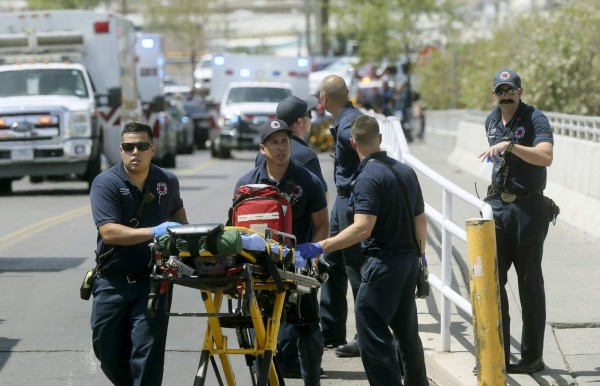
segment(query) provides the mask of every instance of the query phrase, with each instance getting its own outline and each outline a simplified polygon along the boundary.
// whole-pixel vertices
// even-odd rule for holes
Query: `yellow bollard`
[[[498,272],[496,250],[495,227],[493,220],[485,220],[478,218],[466,220],[466,227],[468,258],[468,264],[470,275],[470,294],[471,298],[477,367],[477,374],[478,386],[506,386],[506,372],[504,356],[502,325]]]

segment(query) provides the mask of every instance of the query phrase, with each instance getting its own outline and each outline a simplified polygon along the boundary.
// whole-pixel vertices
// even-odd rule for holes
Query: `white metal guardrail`
[[[434,221],[442,227],[441,279],[430,273],[429,277],[430,285],[441,293],[441,322],[440,331],[442,344],[441,351],[450,351],[450,338],[451,304],[453,303],[459,308],[472,317],[471,303],[451,288],[452,235],[466,243],[466,231],[463,226],[452,222],[452,204],[455,197],[480,210],[484,219],[488,220],[493,218],[491,206],[440,175],[413,156],[410,152],[401,127],[400,121],[394,117],[386,117],[375,114],[370,114],[378,119],[382,136],[382,145],[390,156],[411,166],[440,186],[442,193],[442,213],[425,203],[425,214],[430,221]]]
[[[543,112],[548,118],[554,134],[562,135],[596,142],[600,142],[600,117],[594,117],[574,115],[552,112]],[[490,113],[478,110],[465,110],[464,119],[474,122],[483,124],[485,117]]]

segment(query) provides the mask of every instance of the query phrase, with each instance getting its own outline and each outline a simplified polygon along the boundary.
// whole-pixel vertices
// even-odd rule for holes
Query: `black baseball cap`
[[[281,131],[285,131],[288,135],[292,135],[292,131],[289,127],[283,120],[277,119],[272,119],[274,120],[269,120],[264,123],[261,128],[260,133],[261,139],[261,143],[264,144],[267,138],[272,134]]]
[[[310,96],[306,99],[302,99],[296,96],[290,96],[281,101],[276,108],[276,117],[286,122],[290,126],[300,118],[306,115],[310,111],[315,108],[318,103],[318,99],[314,96]]]
[[[506,84],[514,88],[521,89],[521,79],[519,75],[515,71],[508,69],[504,69],[499,71],[495,75],[493,79],[493,88],[494,92],[500,84]]]

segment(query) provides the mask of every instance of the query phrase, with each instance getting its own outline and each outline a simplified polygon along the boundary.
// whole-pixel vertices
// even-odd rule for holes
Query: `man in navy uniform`
[[[285,122],[292,131],[291,140],[291,161],[305,168],[317,176],[323,185],[327,197],[327,185],[322,173],[320,163],[316,152],[310,148],[303,138],[310,132],[312,115],[311,111],[319,104],[317,98],[310,96],[305,100],[295,96],[290,96],[281,101],[276,108],[276,118]],[[285,378],[301,378],[301,374],[297,343],[296,327],[292,324],[282,323],[279,330],[278,339],[278,362]],[[265,160],[265,156],[259,151],[255,163],[258,167]]]
[[[548,119],[541,111],[521,101],[523,90],[520,77],[514,70],[498,70],[493,79],[492,94],[498,105],[486,119],[485,124],[487,137],[490,147],[479,155],[482,161],[488,160],[494,163],[490,193],[485,199],[492,207],[495,221],[505,358],[508,373],[530,373],[544,369],[543,353],[546,313],[544,282],[541,267],[544,243],[549,225],[549,219],[543,195],[547,177],[546,167],[550,166],[553,160],[553,135]],[[521,343],[521,359],[514,363],[510,363],[510,321],[508,299],[506,290],[507,274],[512,264],[516,268],[520,301],[521,301],[523,325]]]
[[[357,117],[363,115],[361,111],[354,107],[348,96],[348,90],[343,78],[336,75],[331,75],[324,78],[320,86],[320,97],[325,109],[333,115],[335,122],[332,132],[335,144],[335,166],[334,177],[337,193],[330,217],[330,235],[334,236],[353,223],[353,214],[348,202],[351,191],[350,183],[359,165],[359,157],[350,142],[352,124]],[[349,282],[355,300],[360,284],[360,269],[363,259],[360,249],[360,244],[348,245],[344,249],[327,253],[324,257],[325,261],[330,265],[329,280],[322,285],[320,304],[321,324],[325,345],[336,347],[336,355],[344,357],[360,356],[356,336],[352,342],[346,344],[346,324],[348,309],[346,296]]]
[[[121,161],[96,177],[92,184],[90,196],[93,217],[98,230],[97,245],[98,262],[98,275],[93,288],[93,301],[91,322],[94,353],[100,361],[102,370],[114,385],[160,386],[162,382],[165,349],[168,321],[164,294],[159,300],[156,316],[150,318],[146,311],[150,289],[150,261],[151,253],[149,245],[153,238],[164,234],[169,226],[187,223],[186,212],[181,198],[177,177],[172,173],[150,163],[155,151],[152,141],[152,129],[147,125],[135,122],[125,124],[121,134]]]
[[[415,299],[415,290],[418,272],[418,258],[424,254],[427,235],[427,223],[424,211],[424,200],[416,174],[412,168],[389,157],[380,149],[381,139],[378,123],[374,117],[364,116],[357,117],[352,126],[351,143],[356,149],[361,161],[359,165],[350,198],[354,208],[354,222],[336,235],[318,242],[299,244],[296,249],[304,258],[311,258],[322,253],[342,249],[359,242],[366,260],[361,269],[361,282],[355,304],[356,324],[360,354],[368,380],[371,385],[383,386],[388,385],[401,386],[403,373],[405,385],[428,386],[422,343],[418,331],[418,320]],[[401,362],[396,355],[396,350],[390,328],[397,339]],[[411,222],[414,222],[415,233],[413,237]],[[415,245],[415,237],[419,245]],[[404,366],[403,372],[400,363]]]
[[[284,121],[276,119],[264,122],[260,132],[261,138],[260,151],[265,157],[265,161],[240,178],[235,186],[234,195],[240,186],[250,184],[267,184],[277,187],[280,191],[290,195],[292,206],[292,231],[298,243],[322,240],[328,236],[329,226],[327,204],[322,184],[314,174],[290,160],[291,144],[291,136],[292,132]],[[315,317],[312,322],[301,325],[294,325],[295,332],[298,337],[296,354],[299,358],[301,375],[306,386],[320,386],[321,367],[323,351],[323,339],[319,325],[318,312]],[[284,359],[281,365],[285,366],[288,362]],[[290,350],[284,350],[288,355]]]

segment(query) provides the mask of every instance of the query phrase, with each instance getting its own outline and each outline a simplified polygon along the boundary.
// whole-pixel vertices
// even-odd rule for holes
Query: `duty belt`
[[[502,192],[494,190],[490,196],[498,196],[505,202],[512,202],[516,200],[531,199],[544,195],[542,191],[515,191],[508,189],[503,189]]]
[[[143,273],[136,273],[124,276],[122,275],[116,275],[100,273],[98,277],[106,279],[108,280],[125,281],[130,284],[136,283],[138,281],[149,278],[150,273],[149,272],[145,272]]]

